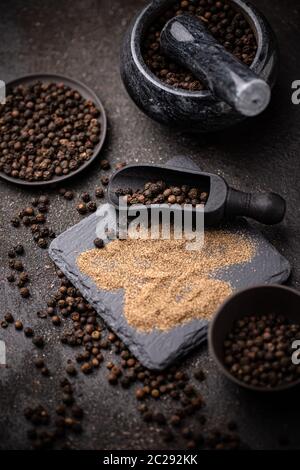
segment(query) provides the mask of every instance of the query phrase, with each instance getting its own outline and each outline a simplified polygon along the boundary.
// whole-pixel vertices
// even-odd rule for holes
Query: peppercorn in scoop
[[[167,185],[167,183],[163,181],[150,182],[145,183],[144,188],[136,190],[135,191],[131,188],[121,188],[116,190],[116,196],[123,196],[123,201],[129,205],[141,204],[146,205],[167,203],[168,204],[190,204],[194,207],[206,204],[208,197],[208,192],[198,188],[191,187],[187,185],[177,186],[173,186]]]

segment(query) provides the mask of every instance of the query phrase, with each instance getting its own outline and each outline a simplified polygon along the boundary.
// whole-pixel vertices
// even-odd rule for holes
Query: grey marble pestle
[[[269,85],[247,66],[238,60],[219,43],[209,32],[206,26],[193,15],[183,15],[170,19],[162,30],[160,40],[162,49],[166,55],[187,68],[209,88],[215,96],[227,103],[244,116],[256,116],[266,109],[270,101],[271,93]]]
[[[168,86],[156,77],[147,66],[143,59],[142,50],[143,39],[147,30],[156,20],[175,0],[154,0],[142,10],[133,21],[125,35],[121,50],[121,58],[120,67],[122,80],[130,96],[139,108],[151,118],[177,130],[198,133],[220,130],[239,123],[244,120],[246,116],[222,99],[209,89],[198,91],[189,91]],[[268,84],[271,89],[276,81],[278,66],[278,51],[276,38],[264,16],[252,5],[248,1],[240,0],[230,0],[230,4],[245,17],[252,29],[257,41],[257,53],[249,69]]]

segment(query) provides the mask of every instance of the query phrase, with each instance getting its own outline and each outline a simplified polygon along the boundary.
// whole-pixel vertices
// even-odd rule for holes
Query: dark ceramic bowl
[[[100,139],[94,148],[90,159],[85,162],[77,169],[66,175],[60,176],[53,176],[52,180],[42,181],[30,181],[18,179],[7,175],[2,171],[0,171],[0,178],[20,186],[41,188],[47,186],[51,186],[65,181],[77,175],[86,169],[98,156],[104,144],[107,131],[107,120],[105,110],[98,96],[91,89],[81,82],[77,80],[64,76],[53,74],[48,74],[40,73],[38,74],[31,74],[20,77],[6,84],[6,89],[9,90],[19,85],[30,85],[39,81],[45,83],[63,83],[70,88],[78,91],[84,99],[91,100],[100,111],[100,117],[98,118],[101,125],[101,132]]]
[[[141,46],[144,35],[149,26],[159,14],[167,8],[175,0],[153,0],[134,20],[126,34],[121,50],[121,76],[128,93],[139,108],[150,117],[159,122],[183,131],[194,132],[206,132],[219,130],[241,122],[245,117],[236,112],[227,104],[218,100],[207,90],[193,92],[174,88],[165,84],[154,75],[144,62],[141,51]],[[265,18],[250,4],[242,0],[230,0],[237,10],[241,11],[253,29],[258,45],[257,53],[251,67],[255,73],[267,81],[272,88],[277,77],[278,59],[278,50],[275,36]]]
[[[284,314],[291,322],[300,323],[300,293],[290,288],[279,285],[263,285],[246,289],[238,292],[230,297],[219,309],[214,317],[209,329],[209,344],[210,352],[215,361],[225,376],[231,381],[240,386],[249,390],[263,392],[274,392],[286,390],[300,384],[300,379],[291,383],[277,387],[271,388],[256,387],[245,383],[234,377],[229,371],[224,364],[223,344],[228,333],[230,332],[235,321],[249,315],[263,315],[267,313]]]

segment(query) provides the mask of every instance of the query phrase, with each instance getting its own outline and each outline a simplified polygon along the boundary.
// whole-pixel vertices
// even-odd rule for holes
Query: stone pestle
[[[226,103],[243,116],[255,116],[264,111],[270,102],[271,92],[269,85],[248,67],[237,59],[220,44],[209,32],[201,20],[191,15],[182,15],[169,20],[162,31],[160,41],[163,52],[173,60],[190,70],[193,74],[207,86],[216,97]]]

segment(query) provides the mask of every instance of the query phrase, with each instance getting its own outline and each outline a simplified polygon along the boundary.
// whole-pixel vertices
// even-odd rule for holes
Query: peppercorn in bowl
[[[297,350],[300,350],[300,293],[288,287],[277,285],[262,285],[240,291],[230,297],[219,309],[215,315],[209,329],[209,343],[211,355],[225,376],[231,381],[240,386],[249,390],[265,392],[286,390],[300,384],[300,355]]]
[[[7,84],[6,103],[0,106],[0,177],[14,183],[21,185],[41,186],[57,183],[73,176],[86,168],[98,155],[104,143],[106,132],[106,117],[104,109],[99,99],[94,92],[81,83],[69,78],[56,75],[45,75],[41,74],[22,77]]]

